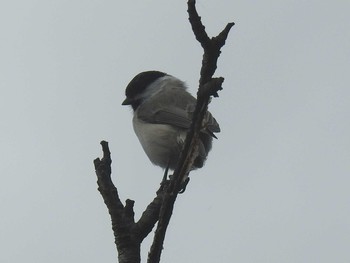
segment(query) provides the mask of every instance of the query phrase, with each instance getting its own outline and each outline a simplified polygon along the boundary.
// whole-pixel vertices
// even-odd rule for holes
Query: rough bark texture
[[[154,240],[149,253],[148,263],[156,263],[160,262],[160,258],[166,232],[172,213],[175,202],[182,183],[184,179],[188,174],[197,155],[199,136],[203,119],[208,107],[211,96],[218,97],[217,92],[222,89],[223,78],[212,78],[217,66],[217,61],[221,52],[220,49],[224,45],[229,32],[234,23],[229,23],[219,35],[211,39],[208,36],[195,7],[195,0],[188,0],[188,7],[189,20],[196,38],[200,43],[204,50],[198,90],[197,95],[197,103],[190,130],[187,135],[185,143],[178,166],[175,170],[169,185],[165,190],[164,195],[164,199],[160,211],[159,219],[155,233]]]
[[[167,228],[173,211],[175,201],[182,186],[182,183],[187,176],[197,155],[199,136],[202,122],[210,101],[211,96],[218,97],[217,92],[222,89],[223,78],[212,78],[217,66],[217,61],[221,52],[220,49],[224,45],[229,32],[234,23],[229,23],[219,35],[210,39],[207,34],[195,7],[195,0],[188,0],[188,7],[189,20],[196,38],[200,43],[204,50],[198,90],[197,95],[197,103],[191,127],[188,133],[178,166],[175,170],[171,179],[162,183],[153,201],[149,204],[139,220],[135,222],[133,206],[134,206],[134,201],[127,199],[124,206],[119,197],[118,192],[111,179],[111,158],[108,143],[104,141],[101,142],[103,153],[103,159],[96,158],[94,162],[97,178],[98,189],[103,198],[111,217],[113,231],[118,254],[118,259],[119,263],[137,263],[141,261],[140,252],[140,245],[144,238],[150,233],[157,222],[158,222],[155,232],[153,242],[148,255],[148,263],[159,263]]]
[[[111,160],[109,147],[107,142],[102,141],[103,159],[96,158],[94,162],[97,178],[98,189],[108,209],[111,218],[113,231],[118,254],[118,263],[136,263],[140,262],[140,246],[143,239],[151,232],[159,217],[159,212],[163,198],[163,192],[164,184],[160,187],[155,198],[146,208],[138,222],[135,222],[133,209],[134,201],[127,199],[124,206],[119,197],[118,192],[111,179]]]

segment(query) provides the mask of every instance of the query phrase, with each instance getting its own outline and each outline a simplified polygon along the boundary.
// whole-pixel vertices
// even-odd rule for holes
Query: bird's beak
[[[131,105],[132,104],[132,100],[130,98],[126,98],[122,103],[122,105]]]

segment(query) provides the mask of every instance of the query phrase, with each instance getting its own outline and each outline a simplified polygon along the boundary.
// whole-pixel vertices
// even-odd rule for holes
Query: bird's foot
[[[164,172],[163,178],[161,184],[162,184],[166,181],[167,181],[168,174],[169,166],[167,166]]]
[[[190,180],[190,178],[188,177],[184,180],[186,181],[183,181],[180,187],[180,189],[178,193],[180,194],[184,193]]]

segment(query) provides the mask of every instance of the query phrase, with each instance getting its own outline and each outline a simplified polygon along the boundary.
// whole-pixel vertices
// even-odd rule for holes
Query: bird
[[[193,113],[196,106],[196,100],[187,90],[186,84],[178,78],[163,72],[154,70],[139,73],[130,81],[125,90],[125,99],[121,105],[130,105],[133,111],[133,120],[132,120],[134,131],[140,142],[144,151],[152,163],[166,170],[175,170],[179,161],[180,156],[186,137],[191,125]],[[199,137],[199,146],[198,155],[195,159],[191,170],[202,168],[212,147],[213,138],[217,138],[214,133],[220,132],[220,126],[216,120],[209,111],[207,111]]]

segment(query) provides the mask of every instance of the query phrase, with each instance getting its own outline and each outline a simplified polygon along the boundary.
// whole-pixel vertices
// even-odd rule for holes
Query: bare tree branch
[[[94,160],[94,164],[96,172],[97,178],[98,189],[103,198],[111,217],[113,231],[118,252],[118,258],[120,263],[129,262],[133,262],[137,263],[140,262],[140,243],[132,232],[130,227],[134,222],[133,201],[127,200],[125,208],[120,200],[117,189],[114,185],[111,179],[111,161],[109,148],[107,142],[103,141],[101,142],[103,153],[103,157],[101,160],[98,158]]]
[[[166,182],[162,183],[158,191],[157,190],[157,195],[152,202],[148,205],[146,209],[137,223],[137,227],[139,228],[140,234],[140,238],[143,240],[152,230],[154,226],[157,222],[159,218],[160,209],[163,201],[164,195],[164,189],[168,183],[169,182]]]
[[[212,77],[216,69],[218,58],[221,52],[220,49],[224,45],[229,32],[234,23],[229,23],[219,35],[210,39],[207,34],[195,7],[195,0],[188,0],[188,8],[189,18],[195,37],[201,44],[204,50],[198,90],[197,95],[197,104],[193,116],[191,127],[187,135],[178,166],[175,170],[173,175],[170,181],[162,182],[156,196],[143,213],[140,219],[135,224],[134,211],[134,200],[127,199],[124,206],[119,197],[118,192],[111,179],[111,158],[108,143],[104,141],[101,142],[103,153],[103,159],[96,158],[94,162],[97,178],[98,189],[108,209],[111,219],[115,242],[118,252],[118,259],[119,263],[140,263],[140,245],[144,238],[150,233],[158,220],[153,242],[148,257],[148,263],[159,263],[166,232],[173,210],[175,201],[180,190],[191,169],[194,161],[198,153],[198,147],[199,135],[202,125],[203,119],[210,101],[211,96],[218,97],[217,92],[222,89],[223,77],[213,78]]]
[[[210,39],[205,31],[205,26],[202,24],[201,19],[196,10],[195,3],[197,2],[194,0],[188,0],[188,6],[189,20],[193,31],[196,38],[200,43],[204,51],[202,63],[201,74],[200,72],[201,77],[199,82],[201,86],[208,82],[215,72],[217,65],[217,61],[219,57],[221,52],[220,50],[224,45],[230,30],[235,24],[232,22],[227,24],[223,31],[217,36]]]
[[[201,44],[204,50],[199,87],[197,95],[197,103],[192,122],[191,127],[187,135],[178,165],[174,173],[169,185],[165,190],[163,202],[160,211],[159,219],[153,242],[148,257],[148,263],[159,263],[166,232],[172,213],[175,202],[179,191],[184,180],[188,175],[195,159],[197,155],[199,136],[204,116],[206,112],[211,96],[218,97],[217,92],[222,89],[223,78],[212,78],[217,66],[217,61],[221,52],[220,49],[224,45],[230,29],[235,23],[229,23],[221,33],[216,37],[209,39],[207,34],[195,7],[195,0],[188,0],[188,6],[189,20],[196,38]]]
[[[157,191],[157,195],[151,203],[147,207],[139,221],[135,224],[133,207],[135,201],[127,199],[125,206],[122,203],[119,198],[117,189],[114,185],[111,179],[111,161],[109,148],[107,142],[102,141],[103,158],[101,160],[98,158],[94,160],[94,164],[97,177],[98,190],[103,198],[111,217],[113,233],[115,238],[115,242],[118,252],[118,259],[120,263],[140,263],[140,245],[142,241],[151,231],[158,220],[159,212],[163,197],[163,186]]]

